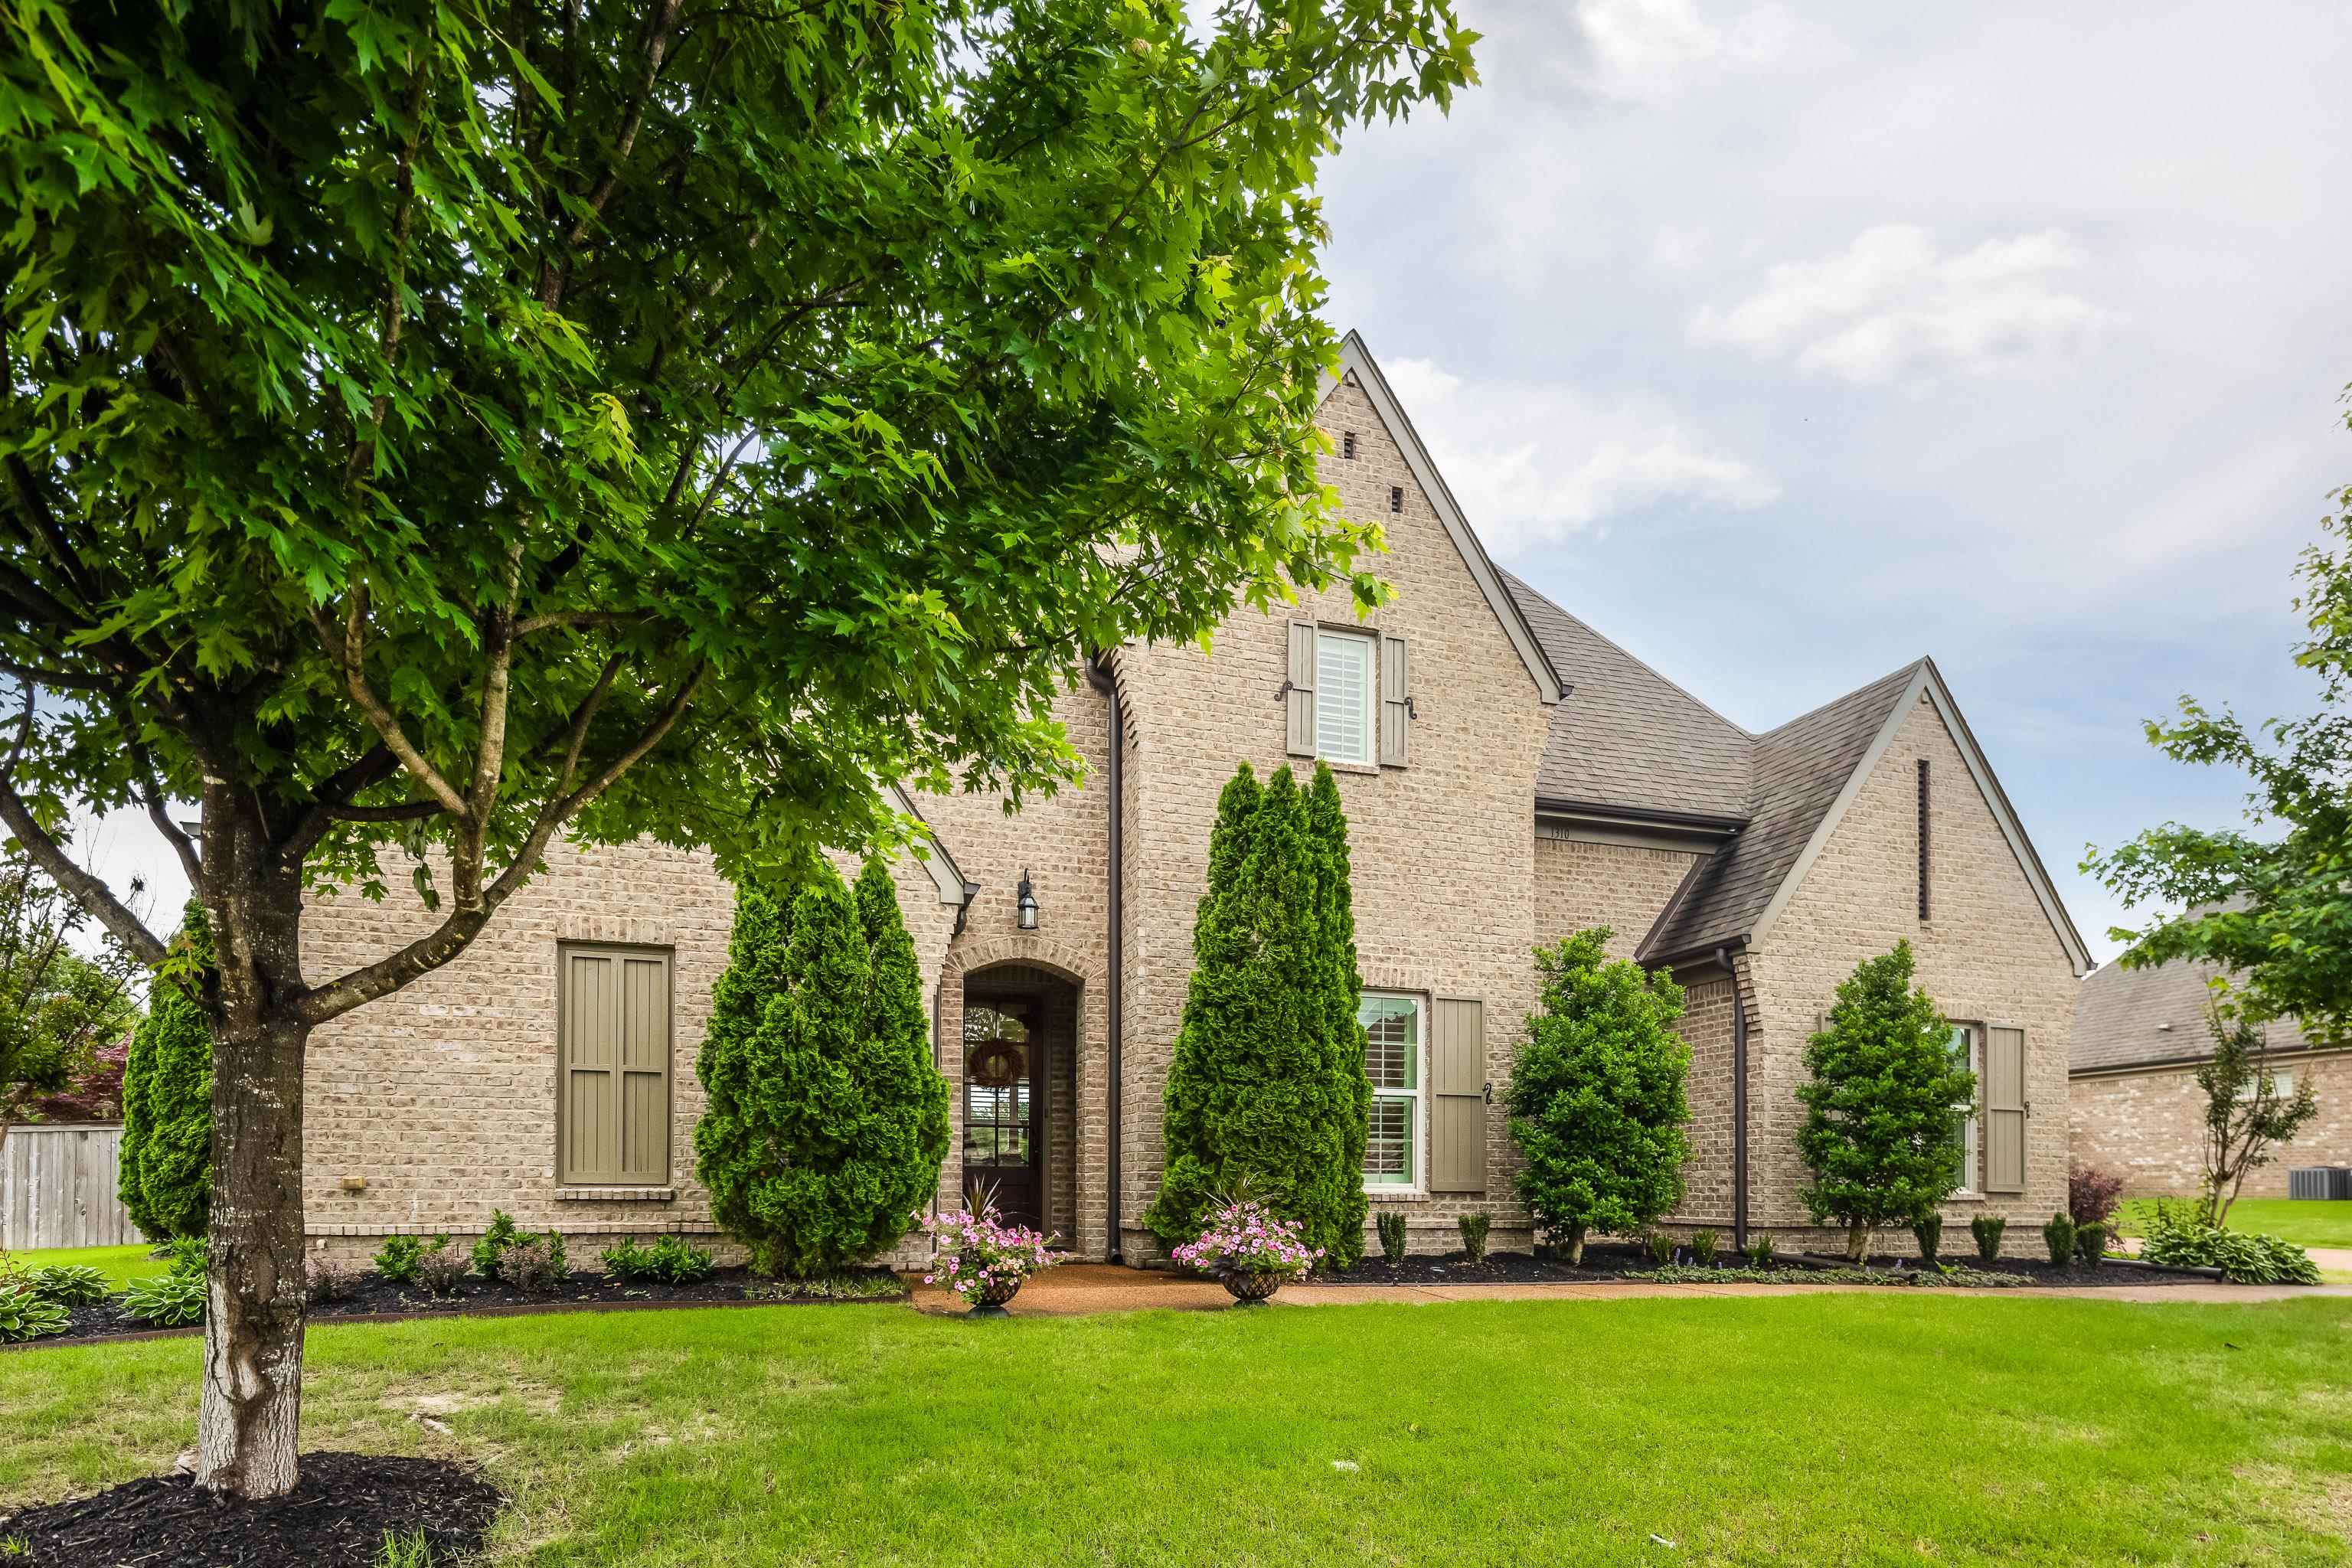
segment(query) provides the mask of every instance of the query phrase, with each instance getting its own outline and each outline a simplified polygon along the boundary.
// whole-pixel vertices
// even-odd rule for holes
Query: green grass
[[[2305,1247],[2352,1248],[2352,1201],[2298,1201],[2271,1198],[2242,1198],[2232,1205],[2228,1216],[2228,1228],[2240,1231],[2266,1233]],[[2142,1200],[2126,1200],[2123,1214],[2123,1234],[2133,1236],[2143,1234],[2135,1205]]]
[[[152,1249],[145,1245],[121,1247],[35,1249],[12,1252],[8,1256],[29,1268],[65,1264],[87,1265],[100,1268],[107,1277],[110,1289],[120,1289],[133,1279],[166,1273],[167,1264],[150,1256]]]
[[[464,1320],[314,1330],[304,1408],[307,1446],[471,1458],[516,1499],[494,1539],[493,1562],[525,1564],[1725,1563],[2343,1563],[2352,1539],[2352,1297],[2227,1307],[1904,1294],[1285,1309],[964,1322],[891,1308],[826,1307]],[[193,1436],[198,1344],[177,1341],[0,1353],[0,1510],[166,1469]]]

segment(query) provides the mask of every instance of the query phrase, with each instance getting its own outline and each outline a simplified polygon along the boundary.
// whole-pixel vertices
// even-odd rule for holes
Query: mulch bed
[[[1642,1248],[1611,1243],[1590,1243],[1578,1268],[1554,1258],[1515,1252],[1493,1252],[1475,1265],[1464,1252],[1411,1256],[1393,1269],[1376,1253],[1370,1253],[1349,1269],[1321,1272],[1299,1283],[1308,1288],[1321,1285],[1460,1286],[1548,1283],[1607,1283],[1658,1267]],[[2090,1287],[2210,1283],[2210,1276],[2116,1266],[2055,1268],[2046,1261],[2003,1255],[1997,1270],[2024,1276],[2037,1286]],[[1776,1258],[1772,1271],[1794,1283],[1836,1260],[1802,1258],[1783,1255]],[[1745,1259],[1728,1254],[1717,1256],[1716,1268],[1745,1269]],[[1963,1256],[1944,1258],[1944,1262],[1979,1266],[1972,1250]],[[1873,1257],[1872,1268],[1891,1268],[1895,1261],[1892,1257]],[[1685,1267],[1694,1263],[1685,1250],[1681,1258]],[[1906,1268],[1916,1268],[1916,1259],[1906,1261]]]
[[[436,1563],[478,1550],[504,1498],[497,1489],[460,1465],[422,1458],[324,1452],[303,1455],[296,1489],[282,1498],[248,1500],[201,1492],[187,1473],[134,1480],[89,1498],[31,1508],[0,1521],[0,1560],[47,1568],[366,1568],[379,1561],[387,1531],[404,1540],[422,1531]]]
[[[345,1298],[310,1303],[307,1315],[313,1324],[348,1319],[379,1321],[387,1317],[436,1317],[494,1311],[546,1311],[607,1307],[718,1305],[751,1302],[785,1304],[836,1304],[842,1301],[903,1301],[908,1297],[904,1284],[889,1269],[875,1268],[854,1272],[889,1286],[889,1291],[865,1298],[790,1293],[779,1283],[738,1268],[719,1269],[704,1281],[688,1285],[624,1281],[595,1272],[574,1272],[560,1291],[530,1294],[500,1282],[467,1277],[450,1296],[436,1297],[416,1287],[394,1285],[370,1273]],[[153,1326],[128,1317],[113,1299],[69,1310],[70,1327],[65,1334],[30,1342],[46,1345],[153,1332]]]

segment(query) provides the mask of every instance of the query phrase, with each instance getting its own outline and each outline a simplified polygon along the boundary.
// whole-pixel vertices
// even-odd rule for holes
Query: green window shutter
[[[1985,1190],[1990,1193],[2022,1194],[2027,1184],[2026,1127],[2030,1108],[2025,1096],[2025,1031],[2015,1026],[1996,1026],[1986,1028],[1982,1092],[1985,1121]]]
[[[1428,1188],[1434,1193],[1479,1193],[1486,1189],[1486,1055],[1483,1033],[1483,1003],[1477,999],[1442,998],[1434,999],[1431,1057],[1432,1127]]]
[[[1411,711],[1406,642],[1402,637],[1385,637],[1381,639],[1381,706],[1378,762],[1384,766],[1405,766],[1408,761]]]
[[[668,954],[643,950],[565,947],[562,958],[557,1181],[562,1184],[664,1185],[669,1179],[671,1023],[671,973]]]
[[[1286,708],[1287,753],[1292,756],[1311,757],[1317,753],[1315,689],[1317,668],[1316,626],[1312,622],[1294,621],[1288,624],[1287,678],[1285,692]]]

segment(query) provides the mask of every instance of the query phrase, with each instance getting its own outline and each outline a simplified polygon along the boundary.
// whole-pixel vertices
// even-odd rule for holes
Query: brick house
[[[2211,1053],[2206,1013],[2216,966],[2178,961],[2144,970],[2105,965],[2083,981],[2070,1057],[2069,1108],[2074,1159],[2124,1175],[2133,1195],[2190,1195],[2200,1185],[2205,1098],[2193,1072]],[[2242,1192],[2248,1197],[2285,1197],[2291,1167],[2352,1166],[2352,1049],[2315,1046],[2291,1019],[2267,1026],[2267,1040],[2284,1092],[2306,1080],[2313,1085],[2320,1113],[2299,1135],[2248,1176]]]
[[[1366,1182],[1379,1208],[1405,1212],[1417,1250],[1448,1249],[1458,1214],[1494,1215],[1496,1246],[1528,1244],[1499,1092],[1537,990],[1531,947],[1605,921],[1620,952],[1673,971],[1689,989],[1694,1152],[1681,1224],[1810,1241],[1794,1147],[1802,1046],[1840,977],[1904,937],[1985,1080],[1956,1220],[1984,1208],[2039,1217],[2064,1200],[2066,1047],[2086,952],[1936,667],[1923,659],[1761,735],[1734,726],[1490,561],[1361,342],[1351,335],[1323,406],[1327,476],[1349,512],[1384,526],[1396,598],[1360,623],[1342,589],[1272,616],[1237,608],[1205,655],[1196,647],[1124,647],[1074,675],[1059,711],[1089,779],[1008,817],[992,796],[915,798],[937,851],[895,868],[928,983],[956,1130],[940,1199],[982,1180],[1084,1257],[1154,1260],[1159,1246],[1139,1226],[1162,1167],[1162,1100],[1218,791],[1236,766],[1333,765],[1349,813],[1358,935],[1376,1090]],[[649,845],[559,851],[458,962],[317,1032],[307,1113],[308,1215],[318,1244],[352,1247],[390,1232],[478,1231],[492,1203],[592,1245],[605,1235],[710,1231],[690,1152],[700,1092],[692,1069],[728,935],[732,895],[703,856]],[[422,910],[324,900],[307,920],[314,965],[337,970],[423,927]]]

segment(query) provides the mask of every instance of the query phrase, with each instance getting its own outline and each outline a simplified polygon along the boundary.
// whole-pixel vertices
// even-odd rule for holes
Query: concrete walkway
[[[1380,1303],[1427,1304],[1470,1300],[1615,1300],[1643,1298],[1706,1298],[1777,1296],[1841,1292],[1895,1292],[1901,1287],[1807,1282],[1784,1283],[1668,1284],[1637,1281],[1616,1283],[1544,1283],[1448,1286],[1390,1285],[1301,1286],[1286,1289],[1276,1298],[1276,1305],[1311,1306]],[[1140,1310],[1213,1310],[1229,1308],[1232,1299],[1214,1282],[1159,1271],[1097,1264],[1068,1264],[1031,1279],[1008,1310],[1014,1316],[1074,1316]],[[2352,1285],[2269,1286],[2192,1285],[1953,1291],[1911,1287],[1920,1294],[2041,1299],[2062,1298],[2131,1303],[2255,1303],[2317,1296],[2352,1296]],[[918,1310],[952,1316],[965,1310],[950,1291],[920,1284],[916,1276],[911,1303]]]

